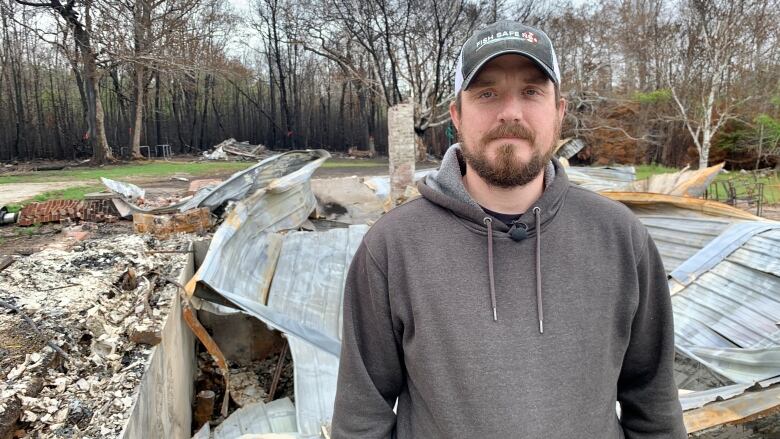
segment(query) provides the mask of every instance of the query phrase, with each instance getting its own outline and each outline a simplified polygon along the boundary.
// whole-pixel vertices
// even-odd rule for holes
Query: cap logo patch
[[[520,40],[529,42],[534,44],[538,43],[537,37],[531,32],[507,31],[504,31],[491,34],[483,38],[476,42],[475,52],[487,45],[508,40]]]

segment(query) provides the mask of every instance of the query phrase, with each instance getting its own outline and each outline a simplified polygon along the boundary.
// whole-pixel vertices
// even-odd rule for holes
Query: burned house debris
[[[124,429],[137,397],[136,393],[162,329],[170,312],[176,290],[160,281],[160,276],[176,276],[185,259],[181,253],[149,253],[156,243],[139,235],[124,235],[70,242],[67,249],[50,248],[19,260],[0,274],[0,297],[18,311],[0,313],[0,337],[4,341],[0,371],[5,378],[0,384],[0,436],[13,435],[17,420],[23,424],[28,434],[44,437],[72,437],[77,434],[94,437],[116,436]],[[136,282],[122,284],[117,281],[132,272]]]
[[[247,142],[239,142],[232,138],[230,138],[214,146],[211,151],[205,151],[202,156],[208,160],[227,160],[232,159],[257,160],[267,156],[265,146],[261,144],[256,145],[252,145]]]
[[[132,218],[136,234],[101,234],[69,239],[28,257],[12,260],[0,274],[0,300],[9,305],[0,312],[0,330],[3,342],[0,363],[0,438],[19,433],[41,437],[163,437],[230,438],[242,436],[300,438],[329,437],[339,358],[343,288],[349,263],[369,225],[390,207],[391,177],[312,179],[312,175],[331,155],[321,150],[287,152],[271,156],[225,180],[193,185],[192,193],[164,202],[147,201],[142,187],[104,179],[117,218]],[[693,433],[776,414],[780,409],[780,224],[717,202],[696,198],[721,168],[685,172],[637,183],[632,168],[567,168],[572,181],[628,205],[653,235],[668,271],[676,326],[677,380],[687,428]],[[432,170],[414,171],[412,180],[423,178]],[[415,197],[414,188],[407,184],[403,198]]]
[[[47,202],[37,203],[31,203],[24,207],[18,215],[17,224],[21,226],[54,222],[59,222],[64,219],[72,219],[81,221],[96,222],[113,221],[118,218],[118,214],[112,203],[108,200],[85,200],[81,201],[73,200],[52,200]]]

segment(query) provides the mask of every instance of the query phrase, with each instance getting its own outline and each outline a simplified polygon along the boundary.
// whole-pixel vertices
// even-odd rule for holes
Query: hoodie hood
[[[530,237],[535,237],[535,269],[537,310],[540,334],[544,332],[544,317],[541,258],[542,246],[542,234],[544,225],[553,219],[563,203],[568,186],[568,180],[559,162],[553,158],[546,167],[544,173],[544,190],[541,197],[532,205],[531,209],[520,216],[511,228],[500,221],[496,221],[477,204],[466,190],[462,181],[466,168],[459,144],[454,144],[446,152],[438,171],[430,174],[418,184],[418,189],[423,197],[486,230],[487,239],[486,268],[489,276],[489,287],[493,320],[498,321],[498,307],[496,298],[493,249],[494,233],[501,233],[518,242]]]

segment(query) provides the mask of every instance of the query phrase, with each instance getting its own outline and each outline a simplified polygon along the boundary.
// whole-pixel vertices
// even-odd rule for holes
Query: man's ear
[[[558,113],[559,123],[562,125],[566,110],[567,102],[565,98],[561,97],[559,101],[558,109],[557,107]]]
[[[457,131],[460,131],[460,115],[457,108],[455,101],[450,102],[449,110],[452,122],[455,127]]]

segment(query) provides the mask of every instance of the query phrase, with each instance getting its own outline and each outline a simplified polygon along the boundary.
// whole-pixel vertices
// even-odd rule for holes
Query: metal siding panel
[[[768,222],[758,222],[729,230],[734,238],[727,236],[719,237],[685,263],[689,268],[688,285],[672,296],[677,348],[714,370],[737,382],[750,382],[780,375],[780,329],[777,324],[780,317],[780,223]],[[758,233],[747,236],[746,231],[754,230]],[[729,346],[731,341],[738,346]]]
[[[268,306],[308,327],[340,340],[341,336],[343,291],[350,262],[369,226],[351,226],[343,229],[334,229],[324,232],[292,232],[285,237],[270,292]],[[297,420],[301,437],[319,437],[321,427],[331,421],[335,397],[338,366],[338,358],[295,336],[288,335],[294,366]]]
[[[655,215],[639,215],[640,221],[646,226],[660,253],[667,273],[673,272],[676,268],[703,248],[731,225],[734,221],[723,219],[703,220],[705,219],[677,216]]]
[[[591,167],[568,167],[565,172],[571,182],[592,191],[598,192],[608,190],[631,190],[631,186],[635,179],[635,169],[631,167],[599,168]]]

